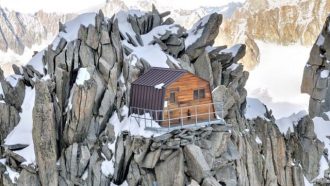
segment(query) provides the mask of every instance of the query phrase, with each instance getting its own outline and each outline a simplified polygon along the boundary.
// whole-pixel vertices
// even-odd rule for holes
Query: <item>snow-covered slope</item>
[[[246,87],[248,91],[248,96],[260,99],[264,103],[266,104],[268,108],[272,110],[275,117],[278,118],[290,116],[292,113],[296,113],[302,110],[307,110],[308,106],[308,96],[300,93],[300,88],[304,67],[309,55],[310,47],[308,47],[297,45],[282,46],[277,44],[267,43],[259,41],[257,43],[260,49],[260,59],[261,63],[257,65],[255,69],[251,71]]]

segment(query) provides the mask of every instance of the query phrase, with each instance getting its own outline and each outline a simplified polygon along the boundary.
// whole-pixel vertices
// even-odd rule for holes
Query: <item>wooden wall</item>
[[[180,118],[182,111],[182,116],[187,117],[189,111],[191,116],[190,119],[184,119],[183,122],[184,124],[195,123],[196,119],[199,121],[208,121],[210,116],[211,120],[215,118],[214,114],[209,115],[209,111],[214,113],[214,107],[209,105],[194,107],[196,105],[206,104],[213,103],[212,98],[210,87],[208,82],[188,72],[167,87],[165,92],[164,101],[167,101],[167,107],[164,106],[164,120],[168,119],[170,114],[172,116],[169,118]],[[205,89],[205,98],[198,100],[194,100],[194,90],[198,89]],[[174,91],[176,96],[176,103],[170,103],[170,95],[171,91]],[[178,119],[174,120],[171,120],[171,126],[181,124],[181,121]],[[160,124],[165,127],[169,125],[169,121],[167,121]],[[194,116],[196,112],[199,114],[206,114],[204,115],[196,117]],[[168,112],[172,109],[176,109],[170,113]]]

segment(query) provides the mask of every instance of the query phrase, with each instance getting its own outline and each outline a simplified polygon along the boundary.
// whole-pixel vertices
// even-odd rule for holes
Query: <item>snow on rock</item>
[[[87,26],[91,24],[94,25],[95,23],[95,19],[96,13],[86,13],[78,16],[74,19],[70,21],[65,23],[66,28],[65,29],[66,32],[61,31],[55,39],[52,44],[53,44],[53,50],[55,50],[59,43],[61,38],[63,38],[68,42],[70,42],[76,39],[77,39],[80,26],[81,25]]]
[[[131,24],[128,22],[128,18],[130,14],[126,11],[119,11],[119,12],[115,14],[115,19],[119,20],[118,21],[118,25],[120,32],[124,35],[125,39],[127,37],[126,34],[130,35],[135,42],[137,42],[136,39],[136,34],[133,29]],[[136,12],[138,11],[134,11],[135,13],[140,14]],[[133,10],[129,10],[133,13]]]
[[[33,120],[32,115],[35,97],[35,89],[31,89],[30,87],[26,87],[25,93],[25,97],[22,106],[22,111],[20,114],[20,118],[21,118],[18,124],[8,135],[5,139],[4,141],[5,141],[4,145],[26,144],[28,146],[22,150],[14,151],[17,154],[21,156],[27,161],[22,163],[25,164],[35,164],[35,159],[34,146],[32,136]]]
[[[229,52],[232,56],[236,56],[239,50],[242,45],[241,44],[237,44],[231,47],[232,48],[227,48],[223,50],[220,51],[221,54],[229,54]]]
[[[44,50],[40,52],[39,51],[36,55],[35,54],[32,58],[27,64],[28,65],[30,65],[41,74],[44,74],[44,66],[42,60],[43,56],[45,52]]]
[[[14,74],[9,76],[6,78],[7,83],[8,81],[12,87],[16,87],[16,86],[18,82],[18,80],[22,78],[22,77],[23,76]]]
[[[173,24],[171,25],[164,25],[158,26],[154,28],[149,32],[145,34],[141,35],[142,43],[143,41],[143,46],[137,45],[139,46],[134,46],[128,42],[128,39],[123,41],[123,45],[124,45],[132,50],[132,53],[127,57],[132,59],[136,57],[140,59],[143,59],[149,63],[152,67],[156,67],[169,68],[167,61],[169,60],[177,66],[179,66],[179,61],[178,61],[168,54],[164,52],[158,44],[152,44],[154,37],[159,38],[163,35],[168,31],[173,34],[177,34],[179,30],[179,26]],[[137,43],[136,39],[136,34],[133,30],[130,23],[127,22],[127,18],[123,19],[127,16],[127,12],[119,12],[116,16],[121,33],[125,33],[131,36],[132,39]],[[136,60],[133,60],[132,65],[136,64]]]
[[[320,34],[317,40],[316,45],[321,46],[324,44],[325,39],[323,35],[321,34]]]
[[[253,119],[258,117],[266,119],[265,117],[266,109],[263,103],[259,100],[255,98],[247,98],[247,102],[246,109],[245,117],[248,119]]]
[[[275,122],[279,129],[281,133],[286,134],[289,129],[290,129],[291,132],[295,131],[293,126],[297,125],[299,121],[302,118],[307,115],[307,112],[305,111],[300,111],[299,113],[295,113],[288,117],[284,117],[277,120]]]
[[[144,44],[148,44],[154,40],[154,37],[158,38],[158,39],[168,31],[175,34],[178,33],[179,29],[180,28],[176,25],[170,24],[172,25],[164,25],[158,26],[154,28],[149,32],[145,34],[141,35],[142,41],[143,39]]]
[[[329,75],[329,70],[322,70],[320,74],[320,77],[323,78],[327,78]]]
[[[109,160],[104,160],[101,165],[101,169],[102,173],[106,176],[113,175],[114,173],[114,164],[112,160],[108,161]]]
[[[317,136],[317,138],[325,144],[325,149],[326,147],[329,151],[330,149],[330,139],[326,137],[329,136],[330,136],[330,121],[326,121],[322,118],[320,117],[316,117],[313,119],[314,125],[314,131]],[[328,114],[328,118],[330,116],[329,113],[330,112],[325,113]]]
[[[161,84],[155,85],[156,90],[157,89],[162,89],[164,85],[164,83],[159,83]]]
[[[231,71],[232,71],[236,70],[239,66],[239,64],[235,63],[232,64],[228,67],[226,68],[229,69]]]
[[[6,163],[6,159],[0,159],[0,163],[6,166],[6,172],[5,170],[4,174],[8,174],[8,175],[11,180],[11,182],[15,184],[17,179],[19,178],[20,174],[17,172],[13,170],[4,163]]]
[[[78,74],[76,80],[76,84],[79,85],[83,85],[85,81],[89,80],[90,79],[90,75],[87,69],[88,68],[80,68],[78,72]]]
[[[0,84],[0,95],[3,95],[4,97],[4,94],[1,83]]]
[[[148,113],[140,116],[135,114],[131,114],[130,116],[125,118],[120,122],[119,118],[117,113],[115,112],[112,116],[109,121],[114,127],[114,129],[116,136],[119,136],[122,131],[126,131],[130,132],[132,136],[142,136],[148,138],[152,136],[158,136],[164,134],[160,132],[156,132],[145,130],[145,127],[153,127],[158,128],[160,127],[158,123],[154,121],[150,121],[151,117]],[[147,120],[147,122],[146,123],[144,119],[133,118],[135,117],[144,118],[144,116]],[[137,121],[141,120],[141,122],[140,123]]]
[[[255,143],[261,144],[262,144],[262,143],[261,139],[257,136],[255,140],[257,142]]]
[[[210,17],[210,15],[207,15],[194,24],[192,28],[188,31],[187,30],[188,36],[185,40],[185,47],[187,48],[198,40],[201,36],[204,30],[203,26],[207,23]]]

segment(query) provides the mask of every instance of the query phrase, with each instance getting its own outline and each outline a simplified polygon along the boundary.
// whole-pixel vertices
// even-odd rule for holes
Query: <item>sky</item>
[[[39,11],[37,10],[42,10],[48,12],[71,13],[75,13],[84,11],[91,8],[96,7],[100,5],[107,0],[0,0],[1,7],[5,7],[11,10],[15,10],[20,12],[29,13],[33,13]],[[229,3],[230,2],[243,2],[243,0],[155,0],[158,4],[162,6],[166,6],[170,5],[177,8],[192,9],[197,8],[201,6],[221,6]],[[132,4],[138,0],[124,0],[126,4]]]

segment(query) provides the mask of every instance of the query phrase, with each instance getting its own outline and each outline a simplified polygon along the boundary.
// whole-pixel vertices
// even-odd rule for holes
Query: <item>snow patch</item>
[[[187,30],[188,36],[185,40],[185,47],[187,48],[198,40],[201,36],[204,30],[204,28],[203,28],[208,21],[209,21],[210,15],[207,15],[205,16],[193,25],[193,26],[188,32]]]
[[[5,175],[7,173],[9,176],[12,182],[12,183],[16,183],[16,180],[19,178],[20,174],[12,169],[10,167],[6,166],[6,170]]]
[[[255,141],[257,142],[255,143],[262,144],[262,141],[261,140],[257,135]]]
[[[3,95],[4,98],[4,94],[1,83],[0,84],[0,95]]]
[[[154,86],[156,89],[162,89],[165,84],[163,83],[161,83]]]
[[[241,44],[237,44],[231,47],[232,48],[227,48],[219,52],[222,54],[231,54],[232,56],[236,56],[241,46]]]
[[[300,111],[299,113],[295,113],[288,117],[284,117],[277,120],[275,122],[279,129],[281,133],[286,134],[289,129],[292,133],[294,130],[294,126],[296,126],[301,118],[302,118],[307,115],[307,112],[305,111]]]
[[[269,107],[273,112],[274,117],[278,119],[283,117],[287,117],[291,115],[291,113],[296,113],[302,110],[308,111],[309,95],[305,94],[301,94],[300,90],[304,69],[310,53],[311,47],[302,46],[298,44],[285,46],[271,43],[267,43],[260,41],[256,41],[257,44],[260,50],[260,63],[250,73],[249,78],[245,87],[248,92],[248,97],[258,98]],[[288,66],[288,65],[295,68],[283,68]]]
[[[329,75],[329,70],[322,70],[320,74],[320,77],[323,78],[327,78]]]
[[[322,46],[324,43],[325,39],[323,35],[321,34],[320,34],[317,40],[316,45],[318,46]]]
[[[113,161],[104,160],[101,165],[101,169],[102,173],[106,176],[113,175],[114,173],[114,165]]]
[[[90,79],[90,75],[87,69],[88,68],[80,68],[78,72],[78,74],[76,80],[76,84],[79,85],[83,85],[85,81],[89,80]]]
[[[232,71],[236,70],[239,66],[239,64],[235,63],[232,64],[228,67],[226,68],[229,69],[231,71]]]
[[[20,120],[18,124],[8,135],[5,139],[4,141],[5,141],[4,145],[9,145],[24,144],[28,145],[27,147],[21,150],[15,151],[13,152],[21,156],[26,160],[26,161],[22,163],[27,165],[31,164],[35,164],[35,156],[33,140],[32,136],[33,120],[32,115],[35,99],[35,89],[31,89],[30,87],[26,87],[24,100],[22,106],[22,112],[19,114],[21,119]]]
[[[268,119],[266,118],[265,117],[266,109],[263,103],[259,100],[255,98],[248,98],[246,99],[247,101],[245,117],[248,119],[254,119],[258,117],[265,119]]]
[[[28,65],[30,65],[41,74],[44,74],[44,67],[42,59],[45,52],[44,50],[40,52],[39,51],[36,55],[35,54],[32,58],[27,64]]]
[[[89,24],[94,25],[95,23],[95,19],[96,13],[86,13],[78,16],[72,20],[68,22],[65,23],[66,28],[65,31],[67,32],[60,32],[53,42],[53,46],[52,48],[54,51],[57,47],[59,43],[61,38],[63,38],[68,42],[70,42],[78,38],[78,32],[81,24],[87,27]]]
[[[115,111],[109,121],[114,127],[114,129],[116,136],[119,136],[122,131],[129,131],[132,136],[142,136],[148,138],[152,136],[158,136],[164,134],[160,132],[156,132],[145,130],[146,126],[147,127],[161,128],[160,127],[158,123],[154,121],[150,121],[151,117],[149,113],[140,116],[136,114],[132,114],[128,117],[124,118],[123,121],[120,121],[117,113]],[[146,123],[144,119],[139,119],[134,117],[144,118],[148,119]],[[141,120],[141,122],[138,121]]]
[[[20,78],[21,80],[22,76],[14,74],[15,75],[11,75],[6,78],[6,80],[12,87],[16,87],[17,84]]]
[[[323,118],[319,117],[315,117],[314,119],[313,117],[314,125],[314,131],[317,136],[317,138],[325,144],[325,149],[326,147],[329,151],[330,149],[330,139],[326,137],[329,136],[330,136],[330,121],[325,121]],[[329,117],[329,113],[330,112],[326,113]]]

